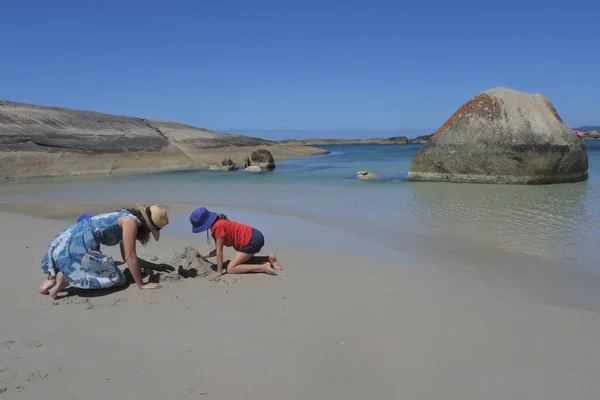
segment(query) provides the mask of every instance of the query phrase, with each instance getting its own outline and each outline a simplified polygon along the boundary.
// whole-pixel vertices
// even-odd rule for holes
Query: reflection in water
[[[418,205],[414,209],[428,227],[454,236],[460,236],[467,240],[483,242],[504,250],[539,256],[548,259],[554,259],[566,256],[565,251],[574,246],[579,246],[593,231],[598,221],[596,211],[597,193],[586,182],[574,184],[539,186],[488,185],[468,184],[431,183],[410,183],[413,205]]]

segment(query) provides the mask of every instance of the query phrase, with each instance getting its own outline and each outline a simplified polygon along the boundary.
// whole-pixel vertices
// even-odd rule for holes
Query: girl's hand
[[[200,257],[205,260],[210,257],[210,254],[208,253],[202,253],[204,254],[200,254]]]
[[[147,283],[140,286],[139,287],[140,289],[145,290],[150,290],[162,288],[160,284],[151,283]]]

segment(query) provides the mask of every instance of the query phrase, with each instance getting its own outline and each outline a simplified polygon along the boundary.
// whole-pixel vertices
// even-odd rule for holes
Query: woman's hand
[[[158,289],[162,287],[160,284],[150,283],[146,283],[148,284],[143,284],[138,286],[140,289],[145,290],[149,290]]]
[[[210,257],[210,254],[208,253],[202,253],[204,254],[200,254],[200,257],[205,260]]]
[[[123,231],[123,236],[122,244],[124,259],[128,266],[134,280],[139,288],[143,289],[145,285],[143,284],[139,259],[136,252],[136,238],[138,227],[136,221],[128,217],[120,217],[118,222]],[[151,289],[155,287],[150,287],[147,289]]]

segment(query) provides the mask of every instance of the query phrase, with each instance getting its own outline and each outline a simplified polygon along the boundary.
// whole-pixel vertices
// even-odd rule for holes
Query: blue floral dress
[[[75,224],[63,230],[51,241],[48,249],[41,262],[41,269],[47,274],[54,276],[61,271],[71,286],[79,288],[92,289],[108,288],[125,282],[125,277],[115,263],[112,257],[103,254],[99,251],[100,245],[112,246],[122,243],[122,229],[118,224],[118,219],[122,217],[133,218],[140,225],[141,221],[127,210],[98,215]]]

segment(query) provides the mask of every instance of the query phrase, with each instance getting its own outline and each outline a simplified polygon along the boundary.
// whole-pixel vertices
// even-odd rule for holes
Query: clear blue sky
[[[156,2],[146,1],[16,1],[0,0],[0,99],[26,102],[177,121],[218,130],[240,129],[279,130],[324,130],[320,136],[360,136],[366,132],[426,133],[437,129],[459,106],[478,93],[497,85],[546,94],[569,125],[600,124],[600,1],[551,2],[543,1],[389,1],[315,0],[295,1],[236,0]],[[277,136],[277,132],[266,132],[263,136]],[[345,135],[339,130],[352,130],[351,135]]]

